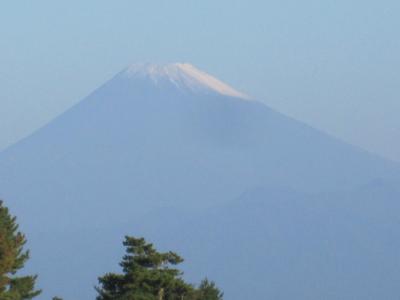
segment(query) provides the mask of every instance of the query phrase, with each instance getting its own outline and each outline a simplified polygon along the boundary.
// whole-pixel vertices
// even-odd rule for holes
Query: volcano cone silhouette
[[[263,268],[254,273],[244,272],[235,278],[218,270],[218,261],[226,250],[220,242],[224,234],[209,225],[224,226],[223,219],[230,225],[227,234],[235,232],[237,240],[230,235],[228,245],[240,244],[237,256],[228,262],[236,261],[240,270],[246,270],[245,245],[241,245],[240,239],[257,233],[253,240],[264,248],[274,233],[261,230],[278,226],[275,234],[279,234],[279,222],[272,218],[264,224],[260,215],[243,215],[246,205],[241,210],[222,208],[233,204],[235,199],[247,199],[253,213],[257,212],[252,203],[261,203],[259,212],[269,216],[275,210],[281,211],[283,220],[296,219],[295,203],[299,203],[298,213],[310,214],[306,195],[350,192],[377,179],[387,182],[399,182],[400,170],[398,165],[340,141],[275,111],[189,64],[152,65],[144,64],[128,67],[75,106],[27,138],[19,142],[0,154],[0,193],[18,217],[31,242],[33,267],[39,268],[43,287],[66,297],[84,299],[94,298],[92,288],[97,276],[116,264],[119,241],[123,234],[148,234],[173,249],[181,247],[195,262],[187,274],[207,273],[207,267],[222,282],[229,299],[243,299],[250,296],[263,300],[263,289],[274,274],[264,263],[272,263],[260,251],[250,252]],[[160,234],[163,227],[186,232],[187,242],[199,235],[205,240],[198,246],[197,253],[207,250],[209,261],[196,261],[196,254],[180,240],[176,247],[169,243],[175,239]],[[310,281],[301,286],[294,284],[292,291],[294,295],[300,291],[314,299]],[[286,250],[297,245],[294,233],[280,245]],[[65,269],[65,289],[60,282],[55,282],[58,267]],[[320,219],[300,219],[304,226],[321,225]],[[297,271],[311,272],[310,279],[315,280],[318,266],[312,266],[313,271],[298,266]],[[259,199],[282,199],[280,204],[269,206]],[[332,287],[319,287],[319,296],[326,296]],[[211,213],[210,224],[204,224],[200,215]],[[289,222],[281,227],[292,231],[297,225]],[[277,278],[283,278],[280,267],[274,264]],[[81,249],[86,245],[99,247],[93,252]],[[282,251],[284,257],[296,260],[292,254]],[[96,264],[102,257],[110,258],[107,262]],[[349,299],[341,295],[335,298],[321,297],[325,299]],[[270,292],[276,299],[279,287]],[[390,200],[397,194],[390,189]],[[383,209],[393,206],[382,202]],[[63,241],[55,240],[55,236],[63,236]],[[304,239],[312,242],[312,237],[305,235]],[[237,292],[238,281],[244,283]],[[260,193],[247,192],[262,188]],[[233,215],[226,216],[225,211],[231,211]],[[44,248],[43,242],[53,245]],[[216,230],[215,236],[206,234]],[[206,248],[213,243],[217,248]],[[283,205],[288,201],[295,206]],[[69,283],[72,273],[76,277]],[[284,282],[274,282],[275,287]],[[335,269],[334,264],[325,267]],[[117,250],[112,250],[111,241]],[[73,254],[65,252],[68,248]]]

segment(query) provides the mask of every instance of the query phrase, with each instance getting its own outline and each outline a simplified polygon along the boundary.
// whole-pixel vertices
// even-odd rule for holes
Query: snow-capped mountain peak
[[[155,83],[167,80],[180,89],[188,89],[194,92],[213,92],[228,96],[246,99],[250,99],[250,97],[236,90],[232,87],[225,83],[190,64],[186,63],[175,63],[162,65],[148,63],[144,64],[134,64],[128,67],[123,73],[124,76],[134,79],[137,78],[146,78],[150,79]]]

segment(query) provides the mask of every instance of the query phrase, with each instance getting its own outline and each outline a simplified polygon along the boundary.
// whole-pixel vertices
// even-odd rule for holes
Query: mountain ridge
[[[178,88],[185,88],[194,92],[199,92],[207,90],[212,91],[227,96],[250,100],[250,97],[236,90],[232,87],[218,79],[188,63],[171,63],[162,65],[150,63],[145,63],[143,64],[132,64],[116,76],[123,76],[130,79],[144,78],[148,78],[156,83],[163,80],[167,80],[174,84]]]

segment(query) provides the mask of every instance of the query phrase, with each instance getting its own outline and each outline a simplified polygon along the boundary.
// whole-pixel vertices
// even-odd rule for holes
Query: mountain
[[[320,269],[327,248],[312,248],[313,243],[322,243],[323,235],[296,234],[301,226],[320,228],[331,207],[335,207],[337,213],[331,216],[332,226],[342,221],[343,215],[360,217],[356,208],[362,207],[362,187],[382,183],[382,194],[399,195],[389,188],[400,182],[400,166],[329,136],[302,123],[287,117],[188,64],[153,65],[145,64],[128,67],[75,106],[27,138],[0,153],[0,195],[19,217],[23,229],[31,239],[32,269],[40,270],[42,287],[49,293],[43,297],[55,294],[68,298],[92,299],[94,294],[92,287],[98,275],[115,268],[122,250],[118,246],[123,234],[144,234],[154,237],[153,241],[188,254],[188,276],[195,278],[197,273],[213,274],[221,281],[229,299],[242,299],[245,295],[263,299],[263,289],[276,271],[274,286],[283,286],[288,283],[294,284],[303,271],[312,275],[303,290],[300,299],[322,299],[311,295],[312,284],[319,273],[337,270],[333,263]],[[283,259],[288,252],[293,262],[300,237],[304,241],[307,253],[320,255],[318,261],[300,259],[299,263],[308,264],[291,275],[291,281],[285,282],[284,268],[290,268],[290,264],[273,264],[275,269],[268,269],[272,258]],[[265,248],[275,240],[265,236],[271,226],[276,235],[292,230],[291,235],[282,235],[281,247],[269,256],[267,252],[253,250],[251,260],[244,259],[249,244],[240,243],[244,236]],[[374,213],[390,211],[394,206],[376,196],[370,208]],[[172,228],[186,239],[174,245],[168,243],[174,237],[163,228]],[[219,260],[226,252],[237,247],[237,255],[225,260]],[[309,210],[321,210],[322,218],[306,218]],[[373,225],[362,224],[356,229],[366,236]],[[347,289],[338,284],[337,289],[341,299],[354,299],[342,293]],[[321,284],[317,290],[321,295],[335,289]],[[346,240],[338,240],[337,249],[346,250]],[[235,276],[227,270],[234,265],[241,271]],[[243,196],[263,189],[263,196]],[[256,273],[243,272],[251,264]],[[345,227],[340,228],[345,237],[351,238]],[[261,201],[253,203],[254,198],[267,199],[267,204]],[[354,191],[354,199],[342,200]],[[227,234],[229,238],[225,247],[223,242]],[[394,221],[394,233],[399,231]],[[284,191],[279,195],[272,191]],[[271,204],[268,199],[277,199]]]

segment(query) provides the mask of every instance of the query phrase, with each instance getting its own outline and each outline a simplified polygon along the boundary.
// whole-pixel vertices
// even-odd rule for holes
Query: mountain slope
[[[234,202],[209,211],[190,220],[183,220],[177,227],[164,225],[167,222],[156,222],[149,235],[155,240],[163,241],[166,248],[176,245],[181,253],[188,259],[187,274],[195,280],[207,275],[215,279],[225,290],[227,299],[328,299],[395,299],[400,292],[397,282],[400,273],[399,262],[400,256],[399,251],[400,219],[396,213],[400,208],[400,191],[389,185],[376,186],[369,185],[349,192],[327,194],[309,195],[285,189],[261,188],[247,192]],[[181,231],[177,237],[170,233]]]
[[[295,299],[308,300],[395,299],[400,292],[398,285],[400,253],[398,237],[400,233],[398,211],[400,207],[400,191],[392,185],[371,183],[365,186],[347,192],[316,194],[302,193],[286,188],[262,187],[248,191],[234,201],[197,213],[182,211],[176,208],[163,208],[118,226],[106,224],[95,229],[85,229],[57,234],[57,239],[68,242],[55,244],[51,249],[38,247],[43,254],[36,262],[36,270],[47,277],[42,278],[55,293],[68,294],[69,298],[93,299],[93,290],[82,288],[82,282],[96,284],[96,275],[112,270],[119,271],[117,264],[122,254],[121,237],[126,234],[143,235],[163,250],[175,250],[187,259],[184,265],[185,275],[189,281],[198,282],[206,276],[215,280],[225,293],[225,299]],[[78,276],[73,276],[65,279],[72,291],[65,288],[65,282],[54,276],[47,270],[49,262],[55,270],[68,270],[67,274],[82,269]],[[50,241],[49,236],[35,234],[34,239],[44,245]]]
[[[247,190],[266,185],[291,187],[303,194],[350,190],[376,179],[399,182],[400,170],[398,165],[341,142],[297,121],[290,119],[251,99],[211,76],[187,64],[173,64],[164,66],[148,65],[135,65],[124,70],[77,105],[29,137],[0,154],[0,194],[19,217],[28,236],[51,237],[58,233],[73,232],[77,234],[62,243],[78,243],[81,238],[80,232],[87,232],[87,239],[100,228],[123,226],[147,214],[165,207],[174,207],[191,212],[204,210],[230,202]],[[32,249],[36,256],[43,256],[37,240],[32,238]],[[44,277],[50,279],[56,270],[46,266]],[[66,275],[81,272],[72,269]]]

